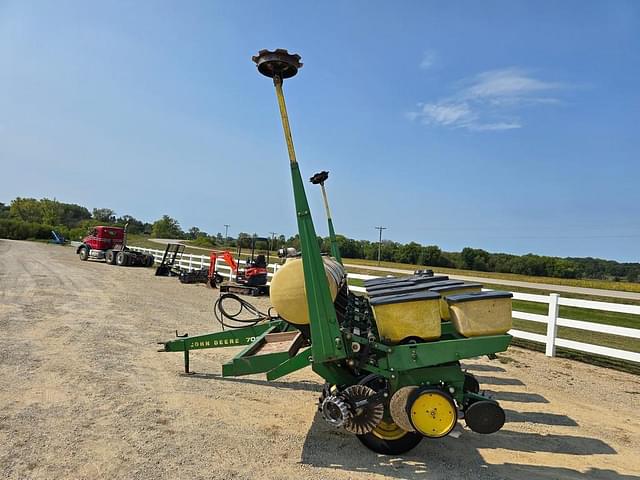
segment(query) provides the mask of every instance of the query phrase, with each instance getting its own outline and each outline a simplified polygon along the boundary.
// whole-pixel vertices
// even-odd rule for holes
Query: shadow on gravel
[[[185,377],[202,380],[213,380],[237,383],[250,384],[279,389],[285,389],[317,392],[319,395],[323,387],[319,384],[314,382],[298,381],[271,381],[251,378],[231,377],[224,377],[220,374],[200,373],[196,372],[192,374],[183,374]]]
[[[504,373],[507,371],[503,368],[498,366],[493,365],[465,363],[461,366],[469,371],[490,372],[499,372]]]
[[[480,453],[482,449],[502,449],[515,452],[549,452],[585,456],[617,453],[606,443],[598,439],[565,435],[544,435],[503,430],[493,435],[482,435],[464,430],[459,438],[448,437],[432,441],[425,439],[413,450],[400,456],[386,456],[370,451],[359,442],[356,437],[341,430],[330,428],[317,413],[314,421],[306,437],[301,456],[301,463],[309,466],[334,469],[342,471],[407,479],[472,479],[481,478],[485,479],[536,480],[593,478],[599,480],[624,480],[637,479],[633,476],[621,475],[613,471],[593,469],[587,474],[572,469],[533,465],[503,464],[487,464]]]
[[[492,391],[486,390],[490,397],[496,400],[506,401],[522,403],[550,403],[546,398],[541,395],[537,394],[533,394],[524,392],[512,392]]]
[[[506,418],[507,423],[524,423],[528,422],[531,423],[555,426],[579,426],[579,424],[574,420],[566,415],[540,412],[518,412],[513,410],[505,409]]]
[[[523,386],[525,385],[521,380],[513,378],[505,378],[499,377],[478,375],[474,375],[480,384],[502,385],[517,386]]]

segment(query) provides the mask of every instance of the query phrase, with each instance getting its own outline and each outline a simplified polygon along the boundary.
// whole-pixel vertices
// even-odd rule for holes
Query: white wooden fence
[[[508,332],[515,337],[544,344],[546,356],[554,357],[557,346],[573,350],[600,355],[633,362],[640,363],[640,353],[558,338],[558,326],[567,327],[580,330],[609,334],[636,339],[640,339],[640,329],[630,328],[563,318],[559,316],[559,306],[575,307],[594,310],[623,313],[638,315],[638,321],[640,325],[640,306],[624,304],[565,298],[556,293],[548,295],[542,295],[513,292],[513,299],[548,304],[548,314],[544,315],[513,311],[513,318],[546,324],[546,335],[538,334],[515,329]],[[209,256],[189,254],[184,253],[176,261],[179,267],[191,270],[209,267]],[[216,263],[216,270],[224,276],[232,278],[231,268],[219,257]],[[129,247],[135,250],[153,254],[158,264],[162,259],[164,251],[160,250],[136,247]],[[376,276],[350,273],[348,279],[364,280],[380,278]],[[279,265],[271,263],[268,267],[268,278],[272,277]],[[355,292],[365,293],[365,288],[351,285],[350,289]],[[243,261],[238,262],[242,265],[246,263]]]

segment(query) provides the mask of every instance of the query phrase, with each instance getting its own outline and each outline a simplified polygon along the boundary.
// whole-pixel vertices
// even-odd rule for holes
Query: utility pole
[[[224,242],[226,246],[228,243],[228,229],[230,225],[228,224],[224,224],[225,228],[225,237]]]
[[[278,232],[268,232],[270,233],[272,237],[271,244],[269,247],[270,250],[275,250],[274,246],[275,244],[275,237],[277,233]]]
[[[379,230],[379,236],[378,255],[378,266],[380,266],[381,256],[381,251],[382,231],[388,228],[386,227],[380,226],[376,226],[375,229]]]

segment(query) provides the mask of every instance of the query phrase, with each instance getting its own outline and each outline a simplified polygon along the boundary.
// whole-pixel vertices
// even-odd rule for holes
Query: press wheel
[[[505,412],[495,401],[483,400],[472,403],[465,411],[465,422],[470,429],[477,433],[486,434],[494,433],[501,429],[505,422]]]

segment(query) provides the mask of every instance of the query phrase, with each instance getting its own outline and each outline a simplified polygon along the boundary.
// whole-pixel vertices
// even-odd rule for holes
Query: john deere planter
[[[472,431],[484,434],[496,432],[504,425],[505,415],[498,403],[480,394],[477,380],[461,369],[459,360],[506,350],[512,338],[507,333],[511,325],[511,297],[507,292],[481,292],[478,283],[469,285],[427,272],[420,272],[404,278],[366,282],[368,295],[359,296],[349,292],[336,241],[324,187],[327,171],[312,177],[312,182],[321,185],[329,224],[333,257],[322,257],[293,144],[283,92],[283,81],[296,75],[302,64],[299,56],[279,49],[274,51],[261,50],[253,59],[260,73],[273,80],[288,152],[301,254],[290,259],[275,273],[271,285],[271,302],[279,313],[278,317],[257,316],[253,321],[222,332],[180,337],[163,343],[160,351],[184,353],[185,372],[189,373],[189,352],[200,349],[244,346],[241,352],[222,367],[224,377],[264,373],[270,381],[308,366],[326,381],[319,403],[319,409],[327,423],[352,433],[368,448],[383,454],[398,454],[410,450],[424,438],[439,438],[448,435],[461,417]]]

